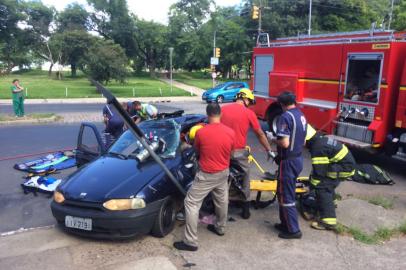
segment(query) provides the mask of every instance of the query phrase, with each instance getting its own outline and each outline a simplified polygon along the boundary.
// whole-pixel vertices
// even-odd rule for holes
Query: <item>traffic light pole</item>
[[[213,40],[213,57],[216,57],[216,30],[214,31]],[[212,77],[212,85],[214,89],[215,86],[215,79],[213,75]]]

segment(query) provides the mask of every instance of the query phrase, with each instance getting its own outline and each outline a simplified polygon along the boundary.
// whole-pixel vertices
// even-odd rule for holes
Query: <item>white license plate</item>
[[[92,219],[75,217],[69,216],[65,216],[65,226],[70,228],[74,228],[84,230],[91,231],[92,229]]]

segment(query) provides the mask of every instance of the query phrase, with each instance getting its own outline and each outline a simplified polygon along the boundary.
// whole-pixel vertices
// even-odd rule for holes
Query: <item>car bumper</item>
[[[96,208],[84,207],[79,205],[67,204],[59,204],[53,201],[51,203],[51,210],[59,225],[65,230],[70,233],[87,237],[105,239],[116,239],[131,238],[141,234],[148,234],[151,230],[156,219],[163,200],[150,203],[143,209],[120,211],[109,211]],[[88,231],[79,229],[65,227],[65,216],[69,216],[92,219],[92,230]]]

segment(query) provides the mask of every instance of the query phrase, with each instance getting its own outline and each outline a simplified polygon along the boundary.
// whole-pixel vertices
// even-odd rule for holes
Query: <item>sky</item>
[[[168,22],[167,13],[168,15],[169,8],[173,3],[178,2],[175,0],[127,0],[129,10],[135,14],[140,18],[147,20],[151,20],[165,24],[169,23]],[[65,6],[71,3],[76,2],[86,6],[87,4],[86,0],[57,0],[59,1],[51,0],[42,0],[43,3],[49,6],[54,6],[58,10],[63,10]],[[241,4],[241,0],[214,0],[218,6],[229,6]]]

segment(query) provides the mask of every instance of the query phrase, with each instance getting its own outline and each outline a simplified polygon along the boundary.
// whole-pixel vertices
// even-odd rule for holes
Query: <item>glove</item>
[[[274,136],[272,132],[266,131],[266,136],[268,140],[268,141],[272,142],[272,141],[276,140],[276,136]]]
[[[272,162],[276,157],[276,153],[271,150],[270,149],[267,153],[267,160],[270,161],[268,160],[272,159]]]

